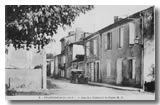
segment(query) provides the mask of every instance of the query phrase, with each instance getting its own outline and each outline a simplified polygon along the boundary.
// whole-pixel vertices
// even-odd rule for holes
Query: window
[[[73,65],[73,69],[76,69],[76,66],[78,65],[74,64]]]
[[[107,77],[110,77],[111,75],[111,64],[110,60],[107,60]]]
[[[125,29],[121,28],[119,30],[119,48],[122,48],[123,46],[123,40],[124,30]]]
[[[95,66],[93,62],[91,64],[91,69],[89,70],[91,70],[90,74],[91,72],[91,80],[93,83],[94,79],[94,66]]]
[[[107,36],[107,48],[110,49],[112,48],[112,38],[111,33],[108,33]]]
[[[78,69],[82,69],[83,71],[83,63],[79,63],[78,68]]]
[[[104,49],[107,49],[107,35],[105,35],[104,38]]]
[[[135,24],[133,23],[129,23],[129,44],[134,44],[135,36]]]
[[[86,47],[86,55],[89,56],[90,54],[90,42],[87,42]]]
[[[112,49],[112,33],[110,32],[105,36],[104,37],[104,48],[107,49]]]
[[[93,54],[96,55],[97,55],[97,39],[94,39],[93,44],[94,48],[93,46]]]
[[[129,59],[129,77],[133,79],[135,79],[135,59]]]

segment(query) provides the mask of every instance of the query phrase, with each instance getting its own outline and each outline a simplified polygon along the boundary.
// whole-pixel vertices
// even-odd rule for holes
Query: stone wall
[[[29,70],[23,69],[4,69],[6,70],[5,73],[6,71],[5,84],[7,84],[12,90],[12,88],[16,90],[29,90],[33,91],[34,90],[41,89],[42,87],[42,70],[40,69],[33,69]]]

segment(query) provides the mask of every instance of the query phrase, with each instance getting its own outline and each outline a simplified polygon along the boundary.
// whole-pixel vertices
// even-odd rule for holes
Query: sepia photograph
[[[155,86],[156,81],[155,56],[155,6],[151,5],[5,5],[5,85],[5,96],[7,100],[150,100],[154,101],[156,98]]]

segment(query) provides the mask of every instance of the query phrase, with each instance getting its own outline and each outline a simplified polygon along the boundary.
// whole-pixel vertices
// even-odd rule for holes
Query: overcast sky
[[[92,33],[98,31],[98,30],[107,26],[113,23],[114,17],[114,16],[118,16],[123,18],[133,14],[142,10],[151,7],[147,5],[139,5],[133,6],[131,5],[117,6],[95,5],[95,8],[92,10],[88,12],[85,13],[87,14],[82,14],[78,17],[77,17],[75,21],[72,25],[72,27],[66,27],[66,30],[61,29],[61,28],[59,29],[57,34],[53,36],[56,41],[56,43],[50,44],[46,47],[47,52],[54,52],[56,54],[60,53],[61,45],[59,40],[63,37],[68,35],[68,32],[71,31],[75,30],[76,27],[80,27],[83,31],[87,32],[91,32]]]

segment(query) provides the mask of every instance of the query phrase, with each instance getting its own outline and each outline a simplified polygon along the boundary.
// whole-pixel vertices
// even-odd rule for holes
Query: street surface
[[[38,95],[53,96],[51,95],[63,96],[67,95],[74,96],[114,96],[112,95],[125,96],[127,97],[132,96],[133,98],[135,97],[137,99],[144,97],[147,97],[147,99],[154,99],[155,95],[154,93],[146,92],[133,91],[121,90],[111,88],[96,86],[85,84],[78,84],[70,83],[70,81],[68,80],[63,79],[59,79],[47,78],[47,88],[46,90],[42,90],[34,92],[26,92],[28,93],[23,92],[16,94],[19,95]]]
[[[134,94],[139,95],[148,94],[150,95],[154,93],[144,92],[133,91],[121,90],[111,88],[96,86],[85,84],[78,84],[70,83],[70,81],[69,80],[61,79],[60,80],[56,79],[48,78],[48,85],[49,85],[51,86],[47,86],[51,89],[48,90],[52,90],[52,88],[49,87],[52,87],[52,85],[55,91],[53,93],[57,94],[66,95],[89,95],[87,94],[92,95],[96,95],[94,94],[99,95],[127,95]]]

